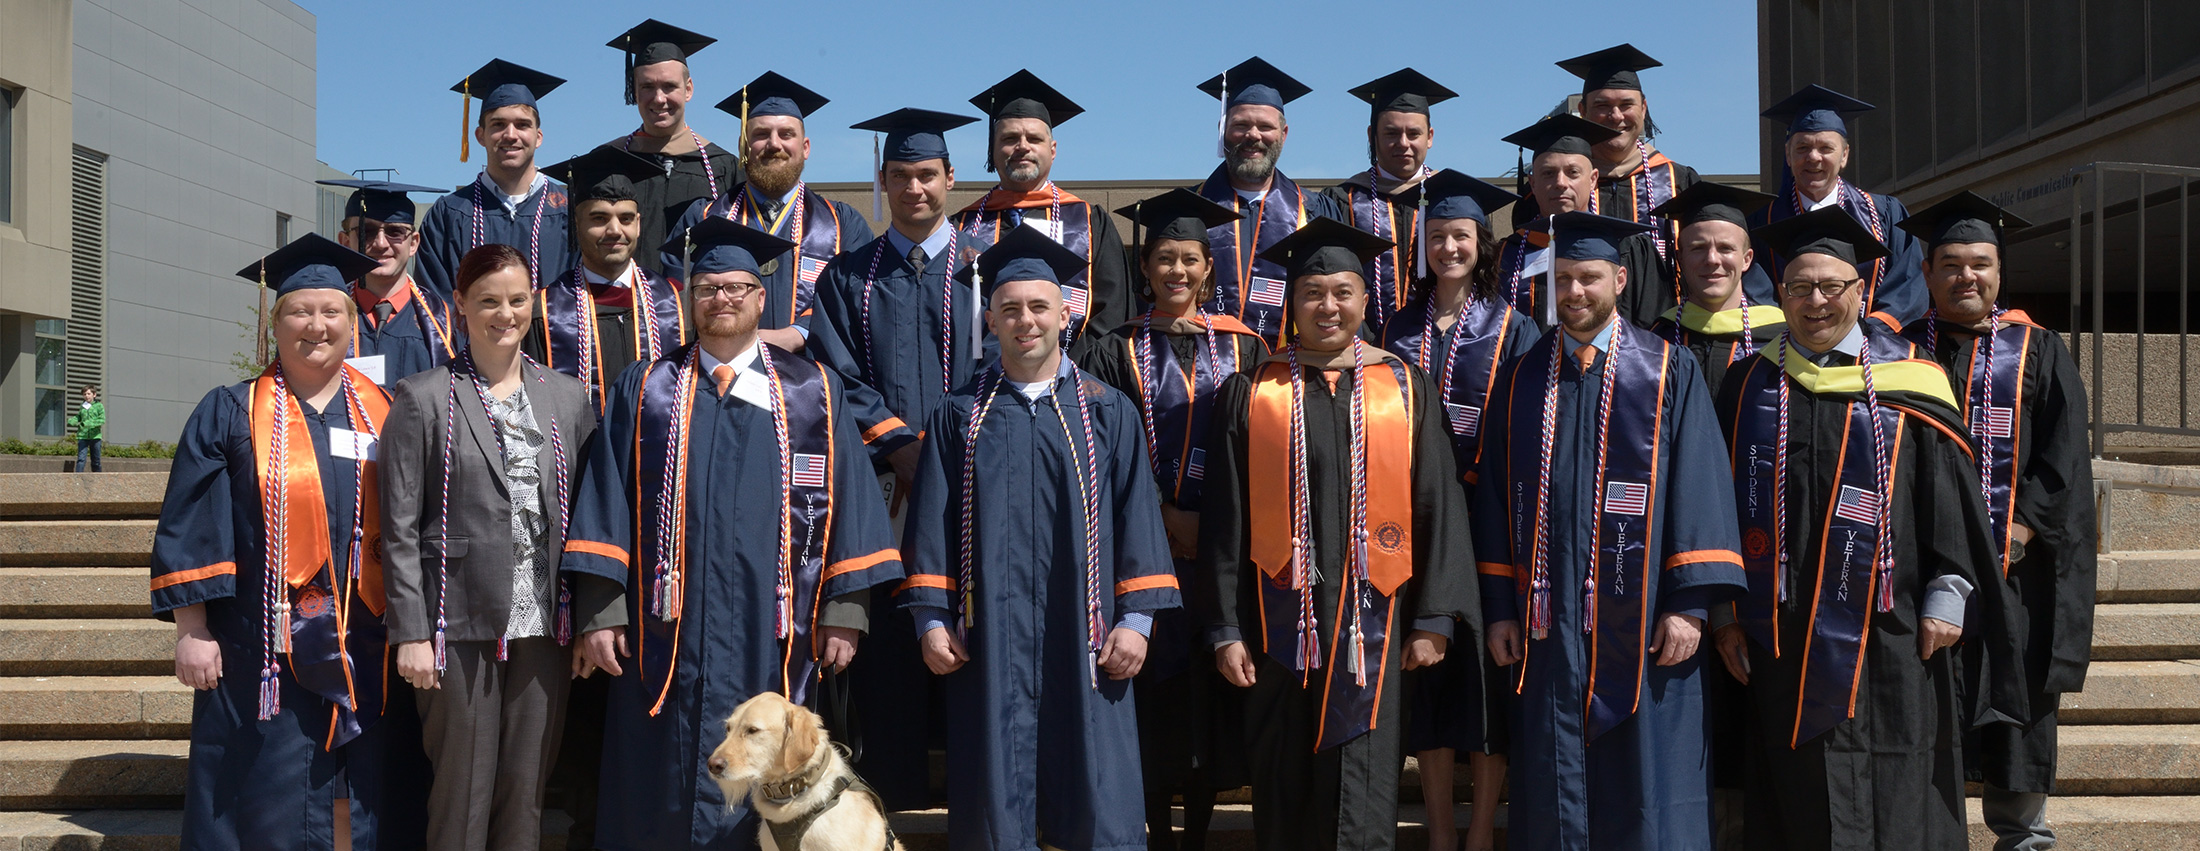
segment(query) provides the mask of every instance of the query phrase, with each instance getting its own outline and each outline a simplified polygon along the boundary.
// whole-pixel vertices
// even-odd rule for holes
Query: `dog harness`
[[[808,812],[784,822],[765,821],[780,851],[799,851],[806,835],[817,819],[837,805],[845,793],[851,790],[870,797],[879,810],[883,821],[885,813],[882,800],[868,784],[851,774],[836,778],[823,802]],[[805,775],[781,781],[760,783],[757,791],[775,804],[785,804],[811,788],[812,780]],[[880,849],[892,849],[896,836],[888,823],[884,829],[885,837]]]

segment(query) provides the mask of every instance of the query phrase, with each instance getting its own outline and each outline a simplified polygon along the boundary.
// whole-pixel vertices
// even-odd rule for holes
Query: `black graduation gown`
[[[1436,668],[1405,672],[1407,708],[1403,748],[1414,753],[1438,748],[1504,754],[1506,734],[1504,696],[1510,692],[1510,669],[1498,666],[1490,659],[1485,641],[1473,637],[1462,639]],[[1436,367],[1461,329],[1459,323],[1438,332],[1434,347],[1425,357],[1422,352],[1429,347],[1428,323],[1432,288],[1425,287],[1380,331],[1380,344],[1407,361],[1430,370],[1432,387],[1442,387]],[[1542,334],[1533,321],[1517,310],[1507,317],[1502,349],[1487,372],[1482,371],[1486,353],[1473,351],[1461,342],[1455,360],[1451,403],[1488,407],[1470,375],[1494,379],[1495,366],[1531,348]],[[1454,430],[1451,435],[1459,481],[1471,509],[1475,471],[1482,436],[1479,430],[1471,437]]]
[[[1767,343],[1778,338],[1785,329],[1785,323],[1753,325],[1746,336],[1741,333],[1709,333],[1684,327],[1679,318],[1680,306],[1664,313],[1649,329],[1656,335],[1689,351],[1697,360],[1704,383],[1712,397],[1716,397],[1732,364],[1739,362]]]
[[[1071,236],[1073,247],[1076,241],[1089,240],[1089,248],[1083,252],[1091,265],[1081,284],[1088,289],[1089,306],[1082,325],[1065,329],[1067,336],[1064,351],[1080,352],[1087,343],[1130,321],[1141,305],[1130,284],[1129,255],[1111,214],[1105,209],[1069,195],[1061,201],[1065,208],[1074,203],[1086,207],[1084,215],[1090,223],[1088,236]],[[977,207],[986,201],[984,197],[953,216],[956,225],[992,243],[1026,217],[1042,220],[1052,217],[1051,204],[1032,200],[1012,208],[981,210]],[[1042,188],[1031,195],[1042,197],[1051,193]],[[1065,219],[1075,214],[1064,210]]]
[[[740,703],[764,691],[780,691],[782,652],[790,652],[776,635],[773,607],[781,516],[781,461],[771,412],[735,398],[721,397],[707,376],[697,383],[689,425],[688,561],[675,676],[658,715],[648,714],[658,695],[643,684],[641,656],[625,660],[626,672],[610,681],[595,842],[610,851],[652,851],[665,848],[755,849],[758,824],[745,801],[726,802],[706,763],[725,736],[722,723]],[[605,553],[640,553],[636,535],[653,534],[654,525],[637,528],[633,504],[639,392],[650,363],[635,363],[620,376],[576,487],[568,546],[560,569],[582,583],[620,582],[627,592],[581,629],[625,626],[629,648],[640,651],[630,565]],[[830,480],[835,505],[828,521],[818,625],[861,627],[868,588],[898,580],[902,573],[883,508],[872,496],[876,486],[834,377],[828,374],[834,423]],[[579,602],[577,618],[596,606]],[[577,601],[597,595],[576,589]],[[666,357],[685,358],[684,347]]]
[[[1032,401],[1010,386],[996,386],[966,473],[968,422],[990,383],[983,377],[959,389],[930,419],[904,537],[911,579],[898,594],[900,607],[949,610],[965,589],[941,586],[960,582],[965,534],[975,551],[971,578],[975,598],[965,642],[971,661],[941,679],[946,692],[949,845],[958,851],[1035,848],[1040,844],[1097,851],[1142,851],[1146,847],[1133,682],[1095,675],[1087,622],[1087,532],[1079,499],[1079,465],[1092,460],[1099,526],[1094,584],[1104,631],[1113,629],[1127,612],[1153,613],[1181,606],[1137,408],[1122,394],[1086,376],[1064,360],[1051,393]],[[964,506],[966,474],[978,482],[973,506]],[[1089,444],[1078,411],[1080,391],[1093,442]]]
[[[1316,672],[1312,687],[1301,687],[1299,675],[1270,657],[1264,646],[1257,598],[1264,578],[1252,559],[1248,464],[1284,464],[1286,459],[1248,458],[1248,418],[1253,382],[1247,375],[1232,376],[1221,390],[1210,433],[1200,548],[1200,600],[1210,648],[1223,641],[1244,640],[1256,667],[1255,685],[1247,692],[1246,736],[1254,794],[1256,844],[1263,849],[1389,848],[1393,847],[1399,770],[1401,660],[1410,630],[1425,629],[1472,641],[1482,634],[1465,502],[1459,487],[1441,408],[1426,403],[1434,393],[1426,374],[1408,364],[1405,388],[1412,402],[1414,576],[1398,589],[1374,730],[1319,753],[1315,750],[1326,669]],[[1351,370],[1343,371],[1333,392],[1316,368],[1305,367],[1305,426],[1315,542],[1314,610],[1322,643],[1334,642],[1339,625],[1333,622],[1345,567],[1349,509]]]
[[[1197,604],[1190,596],[1211,584],[1199,580],[1196,559],[1173,560],[1187,599],[1185,607],[1156,613],[1146,662],[1137,679],[1143,771],[1149,785],[1174,789],[1188,781],[1190,772],[1204,769],[1211,789],[1234,789],[1246,785],[1242,736],[1237,736],[1244,714],[1242,695],[1223,680],[1214,666],[1205,630],[1195,626]],[[1144,329],[1136,321],[1094,339],[1080,358],[1080,367],[1121,392],[1142,409],[1147,405],[1130,343]],[[1251,369],[1269,354],[1265,343],[1255,335],[1217,333],[1217,340],[1233,348],[1240,371]],[[1189,374],[1197,357],[1203,357],[1203,334],[1165,334],[1176,362]],[[1170,494],[1172,484],[1157,473],[1156,484],[1163,502],[1187,511],[1200,510],[1195,494]],[[1206,433],[1185,435],[1189,447],[1205,447]]]
[[[1616,310],[1622,318],[1640,328],[1648,328],[1667,310],[1675,306],[1670,273],[1649,234],[1633,234],[1621,240],[1618,247],[1629,284],[1618,297]],[[1548,288],[1548,272],[1530,277],[1516,275],[1533,245],[1522,248],[1523,235],[1516,233],[1504,238],[1499,244],[1498,287],[1515,307],[1541,326],[1544,321],[1541,299]]]
[[[606,143],[659,165],[663,173],[634,183],[634,191],[640,214],[640,234],[636,241],[635,260],[651,272],[662,275],[668,267],[665,259],[654,249],[680,230],[667,226],[679,221],[694,201],[714,199],[745,178],[738,156],[713,142],[706,143],[702,151],[671,155],[631,150],[632,135]]]
[[[765,329],[799,327],[815,305],[815,289],[825,264],[848,250],[868,244],[875,236],[866,220],[846,203],[829,200],[805,186],[804,217],[816,223],[829,222],[838,232],[822,233],[802,226],[789,210],[774,229],[754,204],[743,198],[740,223],[781,237],[804,244],[798,259],[791,259],[796,251],[783,256],[761,277],[766,302],[758,326]],[[746,191],[744,183],[713,199],[699,198],[689,204],[670,232],[681,234],[708,215],[727,216],[731,210],[730,201]],[[677,280],[685,271],[677,252],[660,252],[659,263]],[[797,285],[798,264],[802,269],[814,269],[809,280]]]
[[[1792,746],[1804,654],[1798,651],[1779,658],[1752,638],[1749,643],[1746,841],[1751,848],[1826,849],[1841,848],[1966,849],[1962,738],[1975,719],[1966,716],[1958,686],[1957,652],[1945,648],[1928,661],[1918,659],[1918,622],[1928,583],[1940,576],[1959,576],[1974,587],[1964,623],[1966,640],[1989,643],[2006,633],[2006,587],[1981,574],[1996,554],[1974,462],[1964,440],[1914,413],[1903,419],[1890,514],[1894,546],[1893,610],[1872,616],[1856,687],[1854,715],[1825,733]],[[1848,424],[1847,397],[1816,395],[1785,378],[1791,385],[1787,549],[1795,589],[1818,587],[1818,549]],[[1735,365],[1715,404],[1731,445],[1749,370],[1778,370],[1775,362],[1758,354]],[[1813,594],[1801,590],[1780,608],[1781,643],[1800,649],[1810,629]],[[2022,696],[2004,682],[1992,702],[2003,715],[2021,715]],[[1836,365],[1854,365],[1848,355],[1834,355]]]
[[[511,213],[506,212],[500,190],[485,170],[472,183],[458,187],[435,202],[420,227],[422,243],[416,258],[415,279],[448,303],[451,297],[459,263],[467,252],[485,242],[511,245],[528,259],[537,288],[563,274],[579,257],[572,244],[566,186],[548,178]],[[477,241],[474,229],[477,208],[481,217],[481,238]]]
[[[455,313],[446,301],[408,281],[400,285],[411,287],[411,296],[402,308],[395,310],[387,323],[376,323],[372,311],[361,311],[351,357],[383,356],[382,386],[389,387],[406,377],[447,363],[465,343],[455,321]]]
[[[1630,221],[1657,225],[1663,228],[1665,244],[1669,250],[1677,240],[1678,226],[1672,220],[1650,215],[1650,211],[1697,183],[1701,178],[1695,169],[1672,160],[1661,151],[1652,151],[1646,169],[1642,163],[1626,176],[1600,175],[1597,187],[1598,210],[1601,214]]]
[[[2082,691],[2090,658],[2097,565],[2097,529],[2086,413],[2088,406],[2080,372],[2060,334],[2032,326],[2022,365],[2022,394],[2018,406],[2014,519],[2035,531],[2024,558],[2006,568],[2018,598],[2024,673],[2030,715],[2025,726],[1997,725],[1979,728],[1965,750],[1972,776],[2013,792],[2054,792],[2057,712],[2060,694]],[[1920,322],[1907,327],[1905,336],[1924,344],[1936,323],[1939,336],[1927,349],[1949,371],[1958,400],[1976,406],[1978,397],[1963,376],[1971,376],[1980,334],[1945,323]],[[2008,356],[2017,329],[2002,328],[2000,356]],[[1966,645],[1966,661],[1973,661],[1977,647]],[[2000,542],[2006,529],[1995,529],[1994,540]]]
[[[1364,171],[1321,191],[1345,223],[1393,241],[1395,245],[1364,266],[1363,275],[1369,283],[1370,300],[1365,322],[1371,328],[1381,328],[1404,307],[1411,294],[1412,284],[1418,273],[1419,231],[1422,197],[1421,182],[1392,193],[1384,193],[1370,188],[1370,172]]]
[[[636,312],[632,306],[605,306],[599,303],[595,310],[595,337],[600,358],[597,382],[611,382],[623,374],[626,368],[644,355],[637,345]],[[546,290],[538,290],[527,332],[522,342],[522,349],[528,356],[558,372],[579,378],[579,365],[569,360],[559,360],[549,356],[545,312],[551,308]],[[673,323],[661,321],[656,331],[668,351],[686,343],[688,329],[684,327],[666,327]],[[552,286],[574,287],[583,276],[582,266],[577,266],[555,281]],[[648,285],[653,289],[665,286],[665,281],[651,280]],[[600,285],[588,284],[599,294],[610,288]],[[638,296],[629,289],[628,295],[630,302]],[[676,294],[671,297],[677,301],[685,297]],[[597,401],[591,392],[591,405]]]
[[[300,684],[287,662],[279,676],[281,712],[268,721],[258,721],[266,542],[249,411],[252,383],[214,388],[193,410],[179,439],[154,541],[152,609],[161,620],[173,620],[173,609],[204,603],[207,626],[222,651],[222,674],[215,689],[195,692],[181,844],[183,849],[333,849],[333,800],[349,798],[353,848],[419,848],[425,844],[427,763],[409,687],[391,670],[375,672],[388,699],[381,718],[348,743],[327,750],[331,703]],[[352,429],[351,415],[340,393],[323,413],[300,405],[318,464],[334,553],[345,559],[353,525],[354,464],[330,453],[330,429]],[[380,618],[355,605],[353,633],[382,632]]]

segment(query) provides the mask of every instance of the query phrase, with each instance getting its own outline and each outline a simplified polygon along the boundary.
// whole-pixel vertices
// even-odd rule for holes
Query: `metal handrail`
[[[2090,364],[2090,426],[2093,457],[2103,457],[2108,432],[2200,436],[2192,424],[2189,385],[2191,243],[2189,214],[2192,181],[2200,176],[2200,168],[2133,162],[2094,162],[2069,170],[2071,202],[2069,223],[2070,311],[2074,357],[2085,353],[2075,337],[2088,332],[2081,316],[2087,286],[2084,237],[2087,185],[2091,187],[2091,341]],[[2147,424],[2146,364],[2147,244],[2148,182],[2150,177],[2174,178],[2178,216],[2178,413],[2176,426]],[[2108,199],[2105,188],[2110,174],[2128,174],[2136,177],[2137,189],[2130,202],[2138,221],[2133,229],[2136,271],[2134,276],[2136,329],[2134,345],[2133,412],[2130,423],[2107,422],[2104,357],[2106,276]]]

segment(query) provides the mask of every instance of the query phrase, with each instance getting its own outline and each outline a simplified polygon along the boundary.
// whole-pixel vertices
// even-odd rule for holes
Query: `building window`
[[[66,349],[66,320],[40,319],[35,321],[34,402],[34,433],[41,437],[64,437],[70,394],[66,385],[67,364]]]
[[[276,216],[275,229],[275,244],[277,248],[290,244],[292,231],[292,216],[286,213],[277,212]]]
[[[0,87],[0,223],[12,223],[13,154],[15,148],[14,139],[14,113],[18,95],[16,91],[5,87]]]

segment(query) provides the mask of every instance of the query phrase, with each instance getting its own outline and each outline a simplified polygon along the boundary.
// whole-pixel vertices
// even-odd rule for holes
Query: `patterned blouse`
[[[550,573],[546,547],[547,520],[541,498],[542,474],[537,458],[547,438],[536,422],[524,385],[506,399],[493,400],[488,411],[503,444],[506,486],[512,500],[511,514],[514,556],[508,639],[548,636],[554,577]]]

